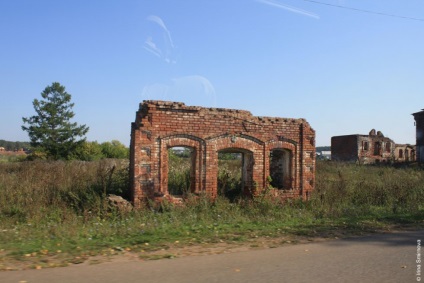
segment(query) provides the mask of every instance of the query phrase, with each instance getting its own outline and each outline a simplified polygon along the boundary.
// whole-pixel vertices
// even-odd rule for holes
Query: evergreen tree
[[[69,159],[76,150],[85,140],[84,135],[88,132],[89,128],[85,125],[79,125],[75,122],[70,121],[75,115],[72,110],[74,103],[71,103],[71,95],[65,91],[65,87],[54,81],[51,86],[47,86],[41,94],[42,100],[34,99],[33,104],[36,114],[28,118],[23,117],[24,124],[22,127],[23,130],[28,132],[32,147],[45,154],[47,158],[56,160],[61,159]]]

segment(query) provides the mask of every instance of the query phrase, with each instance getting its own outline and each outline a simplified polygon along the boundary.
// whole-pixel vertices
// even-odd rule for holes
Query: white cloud
[[[142,91],[142,99],[153,100],[165,100],[183,102],[187,105],[194,105],[212,107],[216,107],[216,94],[215,89],[211,82],[205,77],[198,75],[192,75],[188,76],[180,77],[172,79],[168,84],[152,84],[144,87]]]
[[[288,11],[300,14],[306,16],[311,17],[316,19],[320,19],[319,15],[311,12],[294,7],[288,5],[282,4],[277,1],[271,0],[257,0],[255,1],[264,4],[282,9],[284,9]]]
[[[147,20],[157,23],[164,31],[166,34],[169,41],[171,45],[171,47],[174,47],[173,41],[172,40],[171,35],[169,31],[161,18],[157,16],[153,15],[147,17]]]
[[[159,27],[159,31],[156,27],[156,31],[152,28],[144,43],[143,48],[154,55],[160,58],[166,62],[176,64],[175,53],[176,48],[173,42],[170,31],[166,26],[163,20],[159,16],[151,15],[146,18],[146,20],[155,24],[155,26]]]
[[[162,58],[161,50],[158,48],[157,47],[155,43],[153,42],[151,37],[150,36],[147,40],[146,38],[145,45],[144,44],[143,48],[160,58],[161,56]]]

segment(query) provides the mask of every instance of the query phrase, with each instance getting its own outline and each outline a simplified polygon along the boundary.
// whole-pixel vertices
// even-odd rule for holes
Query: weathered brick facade
[[[132,123],[130,169],[132,200],[137,208],[147,199],[180,198],[169,194],[168,189],[168,149],[175,147],[189,147],[193,153],[191,181],[191,192],[195,194],[205,193],[213,197],[217,195],[218,152],[236,152],[242,154],[243,180],[243,191],[248,194],[256,195],[266,186],[268,176],[272,177],[280,195],[284,197],[299,197],[307,199],[314,186],[315,172],[315,133],[306,120],[302,119],[259,117],[253,116],[249,111],[217,108],[205,108],[194,106],[187,106],[183,103],[159,101],[144,101],[137,110],[135,122]]]
[[[424,163],[424,108],[423,111],[411,114],[414,116],[416,128],[416,160],[421,163]]]
[[[406,144],[396,144],[395,148],[394,157],[394,158],[396,162],[412,162],[416,160],[416,152],[415,147],[414,145]]]
[[[331,138],[331,159],[337,161],[341,161],[358,162],[362,164],[366,164],[382,162],[386,162],[394,160],[395,143],[390,139],[384,136],[381,132],[376,132],[374,129],[370,131],[369,135],[361,135],[357,134],[355,135],[335,136]]]

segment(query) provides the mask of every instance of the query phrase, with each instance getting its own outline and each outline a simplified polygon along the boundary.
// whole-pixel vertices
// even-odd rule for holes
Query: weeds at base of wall
[[[212,201],[205,196],[189,196],[183,206],[165,202],[160,210],[140,210],[123,212],[108,205],[104,194],[123,192],[127,185],[128,175],[127,164],[114,160],[96,162],[29,162],[0,164],[0,269],[6,269],[10,259],[27,262],[35,262],[55,258],[61,264],[83,261],[93,255],[112,255],[126,250],[146,252],[165,249],[178,242],[178,246],[219,242],[238,243],[258,237],[284,237],[288,235],[307,237],[331,237],[342,234],[358,234],[383,229],[390,229],[396,225],[424,226],[424,171],[420,169],[359,166],[340,163],[318,162],[317,169],[316,187],[310,201],[290,200],[283,203],[270,197],[243,199],[233,202],[221,196]]]

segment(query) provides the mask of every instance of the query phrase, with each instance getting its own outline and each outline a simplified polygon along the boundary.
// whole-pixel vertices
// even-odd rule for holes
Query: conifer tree
[[[28,132],[32,148],[45,154],[47,158],[55,160],[62,159],[69,159],[76,150],[85,140],[84,136],[88,132],[89,128],[85,125],[79,125],[75,122],[70,121],[75,115],[72,109],[75,103],[71,103],[71,95],[65,91],[65,87],[56,82],[51,85],[46,87],[41,94],[42,100],[34,99],[33,104],[36,115],[27,118],[22,117],[24,124],[22,127],[23,130]]]

